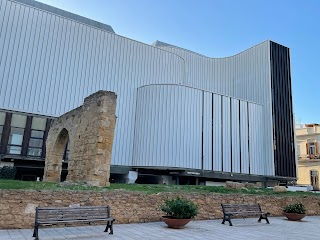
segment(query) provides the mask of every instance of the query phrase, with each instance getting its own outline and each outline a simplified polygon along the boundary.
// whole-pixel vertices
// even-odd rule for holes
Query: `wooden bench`
[[[41,208],[37,207],[35,215],[35,222],[33,236],[37,240],[39,239],[38,230],[39,226],[48,225],[54,225],[70,223],[86,223],[90,224],[92,222],[102,221],[106,221],[107,225],[104,232],[108,232],[110,228],[110,233],[108,234],[113,234],[113,222],[116,220],[110,216],[110,206],[84,206],[82,207],[51,207]]]
[[[266,220],[267,224],[269,224],[268,215],[270,215],[270,213],[266,212],[262,212],[261,208],[259,204],[221,204],[222,210],[224,215],[223,218],[222,224],[224,224],[226,220],[227,221],[228,221],[230,226],[233,226],[231,222],[231,217],[234,216],[244,216],[242,217],[251,216],[260,216],[258,222],[261,222],[262,218]]]

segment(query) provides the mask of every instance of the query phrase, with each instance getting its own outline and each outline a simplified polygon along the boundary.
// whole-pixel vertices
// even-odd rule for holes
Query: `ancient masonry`
[[[116,122],[115,112],[116,106],[116,93],[104,91],[99,91],[83,99],[85,100],[83,105],[61,116],[53,121],[51,125],[46,143],[46,155],[44,175],[44,181],[60,181],[60,177],[62,168],[62,160],[66,144],[69,142],[70,155],[69,156],[67,180],[81,182],[94,186],[109,186],[110,166],[115,124]]]
[[[316,195],[296,196],[249,194],[188,193],[164,193],[150,194],[139,192],[131,192],[123,190],[113,191],[53,191],[43,190],[39,191],[31,190],[0,190],[0,212],[1,216],[0,221],[0,229],[4,229],[9,228],[13,229],[24,228],[33,228],[35,216],[35,207],[67,207],[71,205],[90,206],[111,206],[111,215],[118,220],[116,223],[134,223],[155,221],[159,221],[163,214],[160,210],[160,206],[165,199],[180,196],[191,200],[199,206],[199,213],[196,218],[197,220],[204,219],[222,218],[221,203],[233,203],[254,204],[259,203],[263,211],[271,212],[271,216],[282,216],[282,210],[285,205],[298,202],[303,203],[306,207],[307,211],[307,215],[320,215],[320,197]]]

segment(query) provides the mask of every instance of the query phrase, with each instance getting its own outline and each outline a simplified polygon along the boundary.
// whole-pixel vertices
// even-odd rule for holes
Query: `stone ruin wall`
[[[66,145],[69,139],[70,155],[68,165],[68,171],[67,180],[82,182],[92,186],[110,186],[109,182],[111,158],[115,124],[116,96],[113,92],[99,91],[85,98],[83,105],[63,115],[52,122],[46,143],[46,147],[47,151],[44,177],[44,181],[52,181],[56,182],[60,181],[62,165],[62,158]]]
[[[0,221],[0,229],[4,229],[33,228],[35,213],[35,207],[66,207],[70,205],[79,204],[82,206],[100,206],[110,205],[111,209],[111,215],[118,220],[114,224],[125,223],[134,223],[156,221],[160,221],[163,214],[158,208],[163,202],[163,200],[169,197],[182,196],[195,202],[199,207],[199,214],[196,219],[222,219],[221,203],[249,203],[247,204],[259,203],[264,211],[270,212],[271,216],[281,216],[283,207],[287,204],[292,203],[301,202],[306,206],[308,215],[320,215],[320,196],[294,196],[268,195],[232,194],[220,194],[210,193],[206,194],[192,193],[164,193],[150,194],[117,190],[113,191],[108,190],[104,191],[44,191],[22,190],[0,190],[0,212],[1,216]]]

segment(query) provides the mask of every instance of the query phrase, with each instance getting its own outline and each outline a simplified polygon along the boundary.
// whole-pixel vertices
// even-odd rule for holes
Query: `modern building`
[[[1,161],[14,164],[18,169],[18,178],[24,179],[42,177],[45,153],[45,142],[51,119],[79,106],[85,97],[99,90],[108,90],[117,93],[117,120],[112,155],[111,178],[119,182],[131,171],[139,172],[138,182],[159,182],[189,184],[226,180],[251,181],[288,181],[296,179],[296,167],[289,48],[268,40],[233,56],[224,58],[210,58],[191,51],[158,41],[151,46],[116,34],[112,27],[32,0],[0,0],[0,97]]]
[[[319,176],[320,168],[320,153],[319,149],[320,137],[320,124],[305,124],[303,125],[297,126],[296,131],[296,138],[297,146],[296,146],[298,158],[298,179],[297,183],[300,185],[311,185],[313,188],[313,190],[320,190]]]

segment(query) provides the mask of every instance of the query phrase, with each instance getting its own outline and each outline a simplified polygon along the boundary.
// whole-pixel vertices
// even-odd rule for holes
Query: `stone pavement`
[[[109,240],[140,240],[145,239],[149,240],[158,239],[171,239],[175,240],[180,239],[229,239],[246,240],[255,239],[268,240],[272,239],[283,240],[320,239],[320,216],[307,216],[300,222],[289,221],[282,217],[270,217],[270,224],[257,223],[257,218],[241,219],[233,220],[234,227],[230,227],[228,224],[222,225],[220,220],[212,220],[192,221],[183,229],[170,229],[166,227],[165,223],[161,222],[144,223],[136,224],[114,224],[114,236],[103,232],[105,226],[87,226],[75,227],[53,228],[40,228],[39,235],[41,240],[64,239],[91,240],[91,239],[98,240],[106,239]],[[17,240],[32,239],[32,229],[24,229],[20,230],[0,230],[0,240]]]

